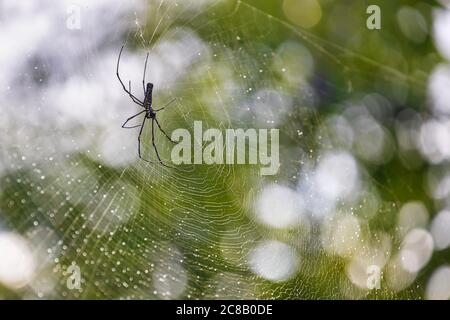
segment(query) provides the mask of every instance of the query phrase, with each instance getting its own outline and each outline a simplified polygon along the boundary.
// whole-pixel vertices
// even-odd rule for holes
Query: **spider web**
[[[350,270],[354,247],[388,266],[401,239],[396,236],[392,224],[374,215],[395,215],[403,201],[392,186],[356,161],[377,165],[391,154],[392,137],[379,125],[375,113],[368,124],[384,143],[378,151],[363,145],[355,151],[349,147],[342,130],[360,109],[344,108],[345,104],[373,103],[381,113],[390,111],[389,103],[379,95],[360,94],[373,81],[366,70],[377,70],[387,82],[373,90],[396,94],[400,102],[405,88],[423,93],[426,82],[424,74],[410,75],[402,66],[383,63],[302,29],[251,4],[241,1],[167,1],[162,0],[115,5],[101,1],[93,7],[82,1],[82,28],[76,31],[64,30],[53,35],[57,42],[41,52],[52,39],[45,31],[29,56],[21,56],[10,78],[0,79],[9,88],[4,94],[1,122],[2,140],[0,220],[3,231],[20,233],[30,250],[32,276],[20,291],[6,285],[0,294],[6,297],[160,299],[187,298],[268,298],[283,299],[420,297],[423,289],[420,285],[394,290],[392,286],[375,293],[363,289]],[[142,141],[143,153],[156,163],[150,164],[137,159],[137,130],[120,129],[123,120],[140,111],[122,90],[114,74],[118,50],[125,43],[120,72],[124,83],[131,79],[133,94],[143,99],[141,80],[146,52],[150,52],[146,81],[154,83],[154,107],[161,107],[175,96],[177,100],[157,116],[167,133],[181,127],[193,132],[193,121],[200,120],[205,128],[280,128],[280,172],[274,176],[260,176],[258,166],[240,165],[183,165],[174,170],[157,164],[151,143],[150,126],[147,122]],[[323,163],[338,162],[356,172],[352,187],[332,194],[316,191]],[[81,290],[69,290],[67,269],[73,262],[81,268]],[[170,159],[171,143],[156,129],[156,144],[164,160]],[[275,194],[288,202],[277,206],[265,204],[260,196]],[[320,106],[339,104],[348,117],[335,115]],[[58,24],[67,17],[49,9],[41,9]],[[327,78],[324,71],[328,66],[340,70],[333,79]],[[269,210],[287,211],[278,223]],[[20,7],[21,17],[25,19],[32,9]],[[388,258],[376,256],[382,250],[390,252]],[[21,82],[25,83],[28,90],[14,89]],[[302,199],[304,204],[292,203],[293,196]],[[341,233],[335,225],[347,225]],[[355,241],[346,231],[357,234]]]

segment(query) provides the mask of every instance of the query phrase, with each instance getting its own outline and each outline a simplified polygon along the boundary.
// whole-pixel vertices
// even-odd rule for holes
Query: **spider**
[[[144,100],[142,101],[135,97],[131,92],[131,81],[129,81],[129,85],[127,89],[121,79],[119,73],[119,65],[121,56],[124,46],[122,46],[118,57],[116,70],[116,74],[124,90],[130,97],[134,103],[144,108],[144,110],[130,117],[123,123],[122,128],[131,129],[140,127],[140,131],[138,137],[138,152],[139,158],[147,162],[152,163],[152,161],[143,158],[141,154],[141,137],[145,123],[149,119],[151,119],[152,129],[152,144],[159,161],[163,166],[168,167],[161,159],[157,148],[155,144],[155,135],[154,122],[158,126],[159,130],[165,135],[170,142],[175,143],[162,128],[156,117],[156,113],[163,110],[177,99],[174,98],[161,108],[155,110],[152,106],[152,98],[153,84],[149,82],[145,86],[145,80],[147,64],[149,53],[147,53],[144,69],[142,82],[144,93]],[[145,113],[144,119],[140,125],[130,126],[126,126],[127,122],[144,113]]]

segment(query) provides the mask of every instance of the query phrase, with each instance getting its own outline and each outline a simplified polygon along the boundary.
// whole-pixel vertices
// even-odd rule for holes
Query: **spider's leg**
[[[130,95],[130,96],[133,101],[134,102],[139,105],[142,106],[143,106],[143,103],[133,95]],[[131,80],[129,80],[129,92],[131,92]]]
[[[147,53],[145,63],[143,76],[142,85],[143,83],[144,96],[146,95],[145,82],[146,73],[147,63],[149,55],[149,53]]]
[[[131,126],[131,127],[126,126],[127,122],[134,118],[147,111],[145,110],[143,111],[142,111],[130,117],[123,123],[122,128],[128,128],[126,129],[136,128],[142,126],[142,125]]]
[[[153,162],[143,158],[141,154],[141,136],[144,128],[145,122],[147,119],[148,118],[144,117],[138,137],[138,152],[139,158],[149,163],[151,163]]]
[[[176,100],[176,98],[174,98],[167,103],[161,108],[154,110],[153,111],[155,112],[160,111],[164,109]]]
[[[166,165],[161,159],[158,151],[154,141],[155,136],[154,127],[154,118],[152,118],[152,144],[154,148],[155,152],[160,163],[162,165],[169,168],[173,168],[173,167]]]
[[[171,139],[167,133],[163,130],[158,121],[156,118],[156,116],[154,119],[161,132],[173,143],[177,143]]]
[[[131,93],[131,89],[128,91],[119,75],[119,65],[121,56],[124,46],[121,47],[121,48],[117,62],[116,71],[116,75],[118,79],[121,84],[123,89],[130,97],[135,103],[141,106],[143,106],[143,103]],[[131,88],[131,81],[129,84],[130,88]]]

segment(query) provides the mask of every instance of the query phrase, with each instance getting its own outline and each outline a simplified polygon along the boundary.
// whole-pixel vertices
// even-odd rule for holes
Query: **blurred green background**
[[[445,1],[391,1],[283,0],[271,1],[136,1],[126,5],[116,1],[87,2],[54,4],[41,0],[38,6],[2,1],[0,40],[12,47],[0,55],[0,61],[9,65],[1,79],[0,211],[0,298],[51,299],[384,299],[448,299],[450,295],[450,168],[450,109],[448,88],[450,83],[450,9]],[[275,176],[260,176],[258,165],[182,165],[176,170],[140,161],[137,156],[137,131],[120,129],[124,120],[137,112],[115,77],[115,64],[121,44],[126,45],[121,64],[122,79],[132,79],[133,93],[142,98],[140,83],[146,51],[151,53],[147,79],[155,83],[154,102],[157,107],[176,96],[178,101],[157,117],[165,129],[192,128],[194,120],[202,120],[205,128],[280,128],[280,170]],[[369,30],[366,25],[369,5],[378,5],[381,13],[381,30]],[[160,134],[156,140],[164,159],[169,159],[171,147]],[[148,126],[143,141],[145,153],[153,157]],[[33,28],[38,41],[27,43],[23,29]],[[79,12],[81,27],[73,29],[66,22]]]

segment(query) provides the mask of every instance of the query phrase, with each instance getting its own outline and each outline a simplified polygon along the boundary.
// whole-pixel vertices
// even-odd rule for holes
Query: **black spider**
[[[121,56],[124,46],[122,46],[119,55],[117,62],[116,74],[124,90],[130,97],[134,103],[144,108],[144,110],[130,117],[126,120],[122,126],[122,128],[131,129],[140,127],[140,130],[138,138],[138,154],[141,159],[147,162],[151,163],[153,162],[145,159],[141,156],[141,137],[144,127],[145,123],[147,119],[151,119],[152,123],[152,144],[155,151],[158,159],[160,163],[164,166],[169,167],[161,159],[155,144],[154,129],[154,125],[155,121],[160,130],[171,142],[175,143],[166,133],[161,127],[156,117],[156,112],[161,111],[174,101],[177,99],[174,98],[161,108],[157,109],[153,109],[152,104],[152,96],[153,84],[148,82],[145,87],[145,77],[148,58],[149,54],[147,52],[145,63],[142,83],[144,92],[144,101],[142,102],[131,93],[131,81],[129,81],[129,89],[126,88],[119,75],[119,65]],[[140,125],[132,126],[126,126],[127,123],[132,119],[142,114],[145,113],[145,117]]]

